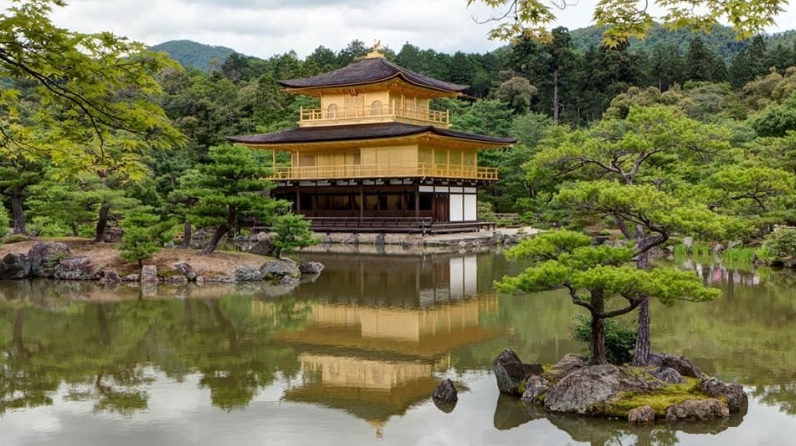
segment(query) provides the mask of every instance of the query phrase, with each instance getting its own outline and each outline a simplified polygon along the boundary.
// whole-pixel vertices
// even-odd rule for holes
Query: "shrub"
[[[765,236],[763,246],[764,248],[778,257],[787,257],[796,256],[796,228],[786,227],[776,229],[776,230]]]
[[[276,249],[276,256],[280,257],[284,254],[292,253],[297,249],[316,244],[319,241],[314,237],[310,228],[311,222],[300,215],[290,214],[284,214],[274,218],[272,223],[271,230],[273,233],[272,242]]]
[[[150,213],[147,208],[130,214],[120,223],[124,232],[119,250],[121,258],[129,262],[136,262],[140,268],[144,260],[148,260],[155,253],[161,249],[164,242],[169,240],[173,235],[169,233],[174,224],[170,221],[161,222],[159,216]]]
[[[7,235],[3,240],[2,238],[3,242],[4,243],[8,244],[17,243],[29,240],[28,236],[24,234],[10,234],[12,235]]]
[[[635,348],[636,340],[636,331],[620,324],[616,321],[612,319],[605,319],[605,337],[606,359],[613,364],[622,364],[630,362],[633,358],[632,350]],[[576,316],[576,324],[573,333],[573,338],[578,341],[583,342],[590,346],[591,338],[591,330],[590,319],[583,316]]]

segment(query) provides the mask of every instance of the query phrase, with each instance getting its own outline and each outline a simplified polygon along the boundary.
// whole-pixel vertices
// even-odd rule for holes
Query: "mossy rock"
[[[626,418],[630,410],[638,407],[649,406],[654,410],[657,418],[665,417],[667,408],[687,400],[700,400],[711,399],[699,390],[700,379],[690,378],[685,378],[686,382],[682,384],[671,384],[646,393],[624,392],[618,394],[602,408],[598,410],[612,417]]]

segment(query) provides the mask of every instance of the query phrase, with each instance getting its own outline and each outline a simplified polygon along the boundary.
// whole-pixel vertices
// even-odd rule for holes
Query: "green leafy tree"
[[[6,150],[4,167],[17,168],[20,176],[3,178],[5,193],[11,196],[18,231],[24,231],[23,199],[27,198],[26,188],[31,186],[31,175],[41,174],[45,166],[58,172],[60,180],[87,181],[86,176],[93,175],[109,190],[128,181],[137,181],[149,175],[148,156],[155,151],[167,150],[184,142],[184,137],[174,128],[156,100],[163,92],[154,76],[165,69],[177,69],[177,65],[163,53],[152,53],[142,44],[117,37],[110,33],[84,34],[57,27],[49,17],[55,8],[66,6],[62,0],[12,0],[11,5],[0,14],[0,77],[10,82],[0,98],[0,120],[9,121],[0,150]],[[99,206],[95,240],[101,239],[113,211],[106,201]],[[26,102],[35,97],[35,112],[30,112]],[[26,94],[20,95],[23,86]]]
[[[759,113],[751,117],[749,121],[752,128],[761,136],[783,137],[789,132],[796,131],[796,91],[781,104],[775,103],[771,103]]]
[[[646,76],[644,72],[644,55],[630,51],[629,45],[623,44],[614,48],[594,47],[590,48],[579,61],[577,81],[577,96],[573,101],[578,114],[574,118],[574,122],[580,124],[598,120],[612,99],[632,86],[637,86],[641,84]]]
[[[772,232],[765,237],[763,246],[777,257],[783,258],[796,256],[796,229],[789,227],[782,227]]]
[[[30,189],[32,196],[29,202],[31,215],[35,228],[33,232],[48,236],[59,236],[70,235],[75,237],[87,233],[86,229],[94,220],[96,213],[93,197],[84,194],[80,194],[75,183],[46,180]]]
[[[501,83],[495,94],[496,98],[506,103],[515,113],[519,114],[526,113],[530,106],[532,97],[536,93],[537,89],[526,78],[520,77],[513,77],[508,80]]]
[[[162,92],[153,75],[162,69],[177,66],[163,53],[150,53],[143,44],[125,40],[109,33],[85,34],[74,32],[55,26],[49,17],[55,7],[66,6],[63,0],[11,0],[11,6],[0,15],[0,78],[34,83],[44,106],[37,118],[51,128],[48,137],[53,144],[54,157],[68,158],[73,162],[81,161],[93,165],[100,165],[112,155],[103,149],[111,139],[124,142],[124,154],[132,154],[143,149],[165,148],[182,141],[182,137],[172,126],[160,107],[151,98]],[[19,102],[6,95],[6,106],[15,107]]]
[[[714,191],[711,207],[721,213],[740,217],[751,227],[756,228],[761,233],[769,232],[775,224],[793,221],[792,209],[796,200],[796,175],[780,168],[761,165],[754,161],[749,161],[742,164],[724,166],[707,180],[706,184]]]
[[[271,240],[276,250],[275,254],[280,258],[284,254],[293,252],[297,249],[310,246],[319,242],[310,229],[311,223],[302,216],[288,213],[274,217],[271,225],[271,229],[273,236]]]
[[[572,46],[569,30],[563,27],[559,27],[552,30],[552,38],[549,42],[541,43],[529,38],[521,39],[512,46],[512,53],[511,62],[513,70],[526,76],[529,80],[538,90],[534,110],[552,115],[554,121],[558,122],[562,112],[567,114],[567,109],[573,105],[577,94],[576,70],[580,62],[580,56]]]
[[[508,252],[506,256],[532,261],[533,265],[517,276],[503,278],[497,285],[498,289],[505,292],[534,292],[555,289],[566,289],[573,304],[586,308],[590,314],[590,364],[603,364],[607,362],[605,343],[605,320],[631,312],[651,296],[658,297],[664,304],[672,304],[677,300],[705,301],[719,296],[719,290],[706,288],[699,277],[687,272],[677,271],[670,268],[640,269],[633,265],[633,249],[604,246],[592,246],[592,238],[577,232],[563,230],[543,233],[524,241]],[[611,306],[612,302],[623,298],[622,304]]]
[[[530,113],[515,116],[511,124],[510,135],[518,138],[519,142],[509,150],[503,151],[495,151],[500,158],[496,161],[498,167],[499,181],[485,189],[484,198],[493,204],[498,212],[518,212],[528,208],[528,201],[537,196],[536,184],[528,181],[527,173],[522,167],[536,152],[538,143],[553,125],[552,119],[544,115],[535,113]],[[479,210],[479,219],[482,214]]]
[[[42,182],[31,188],[30,213],[37,225],[53,225],[70,229],[73,236],[91,234],[96,242],[103,241],[106,228],[111,224],[120,221],[123,214],[140,206],[140,202],[136,199],[128,196],[126,192],[115,179],[103,180],[94,175],[86,173],[70,178],[62,177],[55,171],[49,173]]]
[[[614,46],[633,37],[644,38],[657,21],[669,29],[690,28],[709,31],[720,22],[729,22],[739,38],[749,38],[773,23],[777,14],[783,11],[787,0],[775,0],[768,2],[747,2],[740,0],[698,0],[685,5],[680,1],[658,0],[652,2],[653,7],[647,3],[630,3],[624,0],[606,0],[598,3],[593,13],[594,23],[597,27],[604,27],[603,44]],[[489,33],[490,38],[506,40],[521,36],[550,39],[548,26],[556,20],[556,9],[567,9],[574,6],[566,3],[546,3],[539,0],[467,0],[467,5],[483,4],[494,9],[495,15],[483,20],[497,24]]]
[[[17,82],[14,89],[4,89],[0,91],[0,193],[10,201],[13,221],[13,233],[18,234],[26,233],[25,202],[30,194],[29,188],[41,181],[48,161],[47,145],[40,140],[39,135],[43,130],[34,117],[40,110],[39,98],[32,89]]]
[[[697,37],[692,40],[688,49],[685,55],[688,79],[695,81],[707,81],[718,82],[726,80],[726,65],[723,69],[717,65],[724,63],[705,43],[701,37]]]
[[[120,257],[129,262],[134,262],[138,264],[139,268],[143,266],[143,261],[150,259],[154,253],[158,252],[162,248],[164,243],[171,239],[172,234],[170,232],[174,223],[170,221],[161,221],[160,217],[152,212],[151,207],[144,207],[138,210],[130,212],[120,223],[123,231],[122,242],[119,247]]]
[[[189,211],[191,220],[197,225],[213,228],[214,234],[202,253],[209,254],[213,252],[222,238],[231,231],[235,230],[244,219],[267,220],[279,210],[285,208],[285,203],[268,197],[268,192],[273,186],[272,182],[266,179],[270,172],[252,150],[241,146],[224,145],[211,148],[209,154],[210,162],[198,165],[195,171],[185,174],[192,176],[187,182],[193,190],[190,194],[197,198],[197,202]]]
[[[682,84],[686,79],[685,61],[677,47],[672,44],[666,46],[659,44],[654,46],[650,54],[648,76],[648,82],[652,85],[656,86],[660,91],[665,91],[675,84]]]
[[[733,60],[728,69],[729,79],[734,88],[740,88],[748,82],[753,80],[757,77],[766,75],[770,66],[765,65],[768,59],[765,41],[763,37],[759,35],[754,37],[750,45],[742,50]]]
[[[650,249],[663,243],[676,231],[692,234],[703,233],[724,236],[728,231],[739,228],[736,221],[711,210],[704,194],[700,194],[697,187],[711,172],[705,165],[710,160],[721,157],[730,149],[729,134],[721,128],[701,124],[684,116],[682,112],[670,107],[632,107],[624,120],[606,119],[591,129],[553,135],[527,166],[532,177],[555,178],[560,187],[554,187],[554,201],[575,215],[601,219],[618,229],[632,244],[633,255],[640,270],[650,268],[648,256]],[[647,364],[650,346],[649,317],[649,302],[643,299],[639,304],[638,335],[635,364]]]

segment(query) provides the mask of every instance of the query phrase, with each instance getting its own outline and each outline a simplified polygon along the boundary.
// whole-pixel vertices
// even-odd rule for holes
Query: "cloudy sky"
[[[500,46],[501,42],[490,41],[485,37],[490,25],[476,23],[473,18],[488,19],[491,12],[483,7],[466,7],[466,0],[67,0],[70,5],[55,12],[53,18],[59,26],[83,32],[109,31],[152,45],[170,40],[188,39],[208,44],[227,46],[245,54],[266,58],[293,49],[303,58],[321,45],[338,52],[356,38],[370,45],[377,39],[397,52],[405,42],[442,52],[485,52]],[[568,8],[559,23],[572,29],[588,25],[596,0],[580,0],[579,4]],[[790,6],[789,11],[782,15],[772,32],[796,28],[796,6]]]

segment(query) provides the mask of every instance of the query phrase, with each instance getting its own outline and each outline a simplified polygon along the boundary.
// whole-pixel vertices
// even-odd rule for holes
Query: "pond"
[[[685,354],[711,375],[744,385],[751,398],[747,414],[716,422],[632,427],[622,421],[549,415],[526,409],[518,400],[499,396],[490,362],[504,347],[512,347],[525,362],[553,362],[568,352],[583,352],[583,346],[571,340],[573,318],[582,311],[556,291],[528,296],[499,295],[492,290],[492,280],[520,269],[497,254],[484,253],[408,255],[307,254],[328,265],[321,277],[292,289],[232,286],[140,289],[126,285],[110,288],[77,282],[0,282],[0,444],[7,446],[40,445],[282,445],[469,445],[502,444],[583,445],[789,445],[796,434],[796,275],[764,269],[746,272],[685,264],[724,292],[719,300],[708,303],[682,303],[670,308],[653,305],[653,350]],[[458,403],[450,414],[438,409],[429,398],[439,379],[451,377],[460,390]]]

